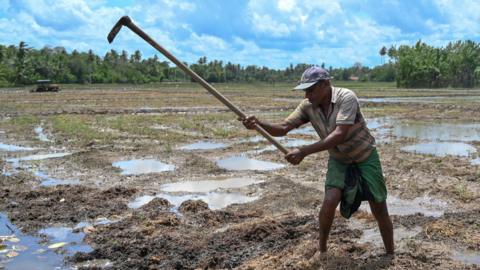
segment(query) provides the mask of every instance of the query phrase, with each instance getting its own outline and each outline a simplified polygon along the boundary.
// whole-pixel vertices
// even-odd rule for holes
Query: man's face
[[[305,96],[309,101],[311,103],[314,105],[319,105],[325,102],[328,97],[328,93],[327,89],[329,85],[330,84],[326,81],[322,81],[318,83],[305,90]]]

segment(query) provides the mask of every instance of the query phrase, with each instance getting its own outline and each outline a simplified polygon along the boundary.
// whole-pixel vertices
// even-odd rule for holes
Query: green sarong
[[[365,181],[368,186],[369,190],[373,196],[375,202],[379,203],[385,201],[387,197],[387,192],[378,153],[375,148],[365,161],[355,164],[360,169],[362,181]],[[330,157],[328,161],[328,169],[326,179],[325,188],[334,187],[338,188],[343,191],[345,187],[345,173],[349,164],[342,163]]]

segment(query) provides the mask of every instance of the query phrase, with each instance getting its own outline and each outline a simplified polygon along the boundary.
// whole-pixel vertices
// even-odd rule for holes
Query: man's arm
[[[295,149],[288,153],[285,157],[289,162],[295,165],[299,164],[305,157],[311,154],[322,151],[327,150],[336,146],[344,142],[349,130],[352,125],[337,125],[334,131],[327,136],[324,140],[305,146]]]
[[[255,124],[259,125],[269,133],[270,135],[275,136],[284,136],[291,130],[296,127],[284,121],[283,121],[279,123],[271,123],[263,121],[258,120],[255,116],[250,116],[245,119],[240,119],[244,125],[247,129],[254,129]]]

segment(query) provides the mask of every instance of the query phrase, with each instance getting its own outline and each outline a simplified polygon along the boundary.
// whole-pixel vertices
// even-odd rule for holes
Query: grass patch
[[[54,116],[51,118],[52,124],[53,129],[56,136],[60,136],[63,138],[57,138],[57,141],[60,140],[71,142],[75,144],[85,144],[94,141],[105,144],[113,143],[114,137],[111,133],[98,131],[94,126],[94,121],[86,116],[62,115],[58,116]]]

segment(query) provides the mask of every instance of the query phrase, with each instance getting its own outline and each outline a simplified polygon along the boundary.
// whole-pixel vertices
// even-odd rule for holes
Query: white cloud
[[[456,33],[462,36],[478,36],[480,31],[480,1],[458,0],[455,1],[451,0],[438,0],[433,3],[438,7],[442,14],[447,17],[452,28],[452,33]]]
[[[252,21],[255,27],[254,31],[260,32],[261,33],[265,33],[274,37],[282,37],[287,36],[295,29],[290,29],[285,23],[281,23],[273,19],[270,15],[266,14],[265,15],[261,15],[257,13],[253,13],[253,16]]]
[[[278,0],[277,5],[278,9],[285,12],[291,12],[296,5],[296,1],[294,0]]]

